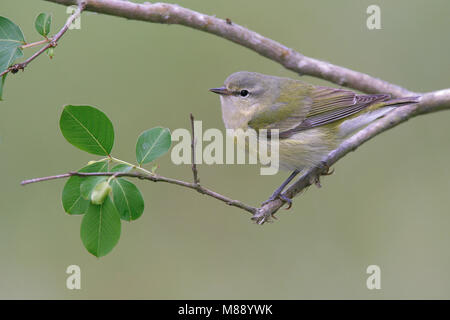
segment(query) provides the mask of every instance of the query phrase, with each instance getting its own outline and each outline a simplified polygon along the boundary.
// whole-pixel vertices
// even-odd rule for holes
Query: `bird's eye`
[[[249,91],[247,90],[241,90],[240,92],[240,96],[245,97],[247,97],[249,95]]]

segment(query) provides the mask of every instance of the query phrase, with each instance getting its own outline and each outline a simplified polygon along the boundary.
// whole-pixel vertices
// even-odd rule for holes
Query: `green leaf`
[[[24,36],[20,28],[10,20],[7,18],[0,16],[0,73],[4,71],[9,67],[19,58],[23,56],[23,52],[20,47],[25,44]],[[0,81],[0,100],[2,100],[2,96],[3,86],[5,81],[6,75],[4,75]]]
[[[121,219],[128,221],[135,220],[139,218],[142,214],[144,210],[144,201],[141,193],[137,187],[132,183],[125,179],[121,178],[116,178],[118,179],[113,179],[111,183],[114,203],[120,215]]]
[[[50,14],[46,13],[41,13],[36,17],[35,22],[35,28],[38,33],[45,37],[49,34],[52,20],[52,16]]]
[[[110,197],[108,196],[105,200],[102,205],[96,205],[90,204],[87,213],[83,218],[80,233],[81,239],[88,252],[97,257],[103,256],[109,253],[117,243],[120,237],[121,231],[121,223],[119,214]]]
[[[6,73],[5,76],[4,74],[0,80],[0,101],[2,100],[3,88],[6,77]]]
[[[106,181],[109,177],[103,176],[91,176],[93,177],[89,177],[85,178],[80,187],[81,196],[86,200],[90,200],[92,192],[99,183]]]
[[[125,172],[125,173],[129,172],[133,170],[133,167],[130,166],[125,164],[119,164],[115,166],[109,171],[114,172]]]
[[[54,47],[51,47],[47,49],[46,52],[50,59],[53,59],[54,55]]]
[[[136,154],[137,162],[141,165],[152,161],[166,153],[170,149],[171,143],[171,137],[170,130],[166,128],[156,127],[143,132],[139,137],[137,141],[136,150]]]
[[[81,184],[88,178],[77,176],[71,176],[67,181],[64,187],[62,194],[62,201],[64,210],[69,214],[86,214],[90,201],[85,199],[81,195]],[[79,170],[79,172],[106,172],[108,167],[108,162],[104,160],[103,162],[99,162],[86,166]]]
[[[112,123],[104,113],[94,107],[88,106],[80,106],[66,105],[62,113],[60,120],[60,128],[63,135],[69,143],[82,150],[97,155],[109,155],[112,149],[114,142],[114,131]]]

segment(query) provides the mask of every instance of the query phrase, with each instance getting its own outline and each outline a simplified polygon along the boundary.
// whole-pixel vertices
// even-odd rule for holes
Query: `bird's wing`
[[[249,126],[255,129],[265,128],[270,129],[280,129],[279,138],[287,138],[295,133],[331,123],[335,121],[343,119],[361,111],[376,102],[383,101],[391,96],[382,94],[370,95],[358,95],[351,91],[347,90],[317,86],[310,88],[308,93],[294,99],[289,99],[289,101],[296,101],[293,103],[275,106],[270,113],[266,112],[257,116],[249,122]],[[276,122],[260,121],[261,115],[265,118],[270,119],[280,119]],[[256,127],[252,126],[253,123],[260,125]],[[300,98],[301,103],[298,102]]]
[[[351,91],[333,88],[323,87],[315,87],[312,92],[313,105],[305,120],[296,128],[298,131],[305,130],[330,123],[339,120],[343,119],[361,111],[362,110],[377,102],[384,101],[390,98],[390,95],[385,94],[363,95],[358,95]]]
[[[311,86],[306,86],[299,90],[296,82],[285,84],[281,92],[289,92],[289,95],[284,95],[282,94],[278,97],[276,102],[267,109],[261,110],[249,121],[248,126],[256,130],[265,129],[277,129],[281,132],[290,130],[296,127],[305,120],[313,105],[313,100],[310,95]]]

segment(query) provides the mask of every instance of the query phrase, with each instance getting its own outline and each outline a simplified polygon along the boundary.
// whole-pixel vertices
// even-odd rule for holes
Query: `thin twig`
[[[194,122],[194,118],[191,112],[190,117],[192,134],[191,143],[191,152],[192,170],[194,179],[194,183],[198,185],[200,181],[198,177],[198,172],[196,164],[195,153],[195,141]]]
[[[51,41],[51,39],[46,38],[46,39],[39,41],[31,43],[30,43],[25,44],[19,47],[22,49],[29,48],[41,45],[47,43]]]
[[[65,173],[67,174],[63,174],[57,175],[49,176],[38,178],[28,179],[21,182],[21,185],[25,185],[35,183],[53,180],[65,178],[72,176],[70,173]]]
[[[135,178],[152,181],[153,182],[163,182],[180,186],[192,189],[198,192],[219,200],[230,206],[233,206],[244,210],[253,214],[257,213],[257,208],[247,205],[244,203],[230,198],[197,184],[158,175],[150,175],[141,173],[125,172],[69,172],[69,173],[26,180],[22,181],[20,185],[29,185],[27,184],[42,182],[51,180],[67,178],[73,176],[87,177],[94,176],[104,176],[127,177]]]
[[[0,73],[0,77],[10,72],[15,73],[20,70],[24,70],[29,64],[48,49],[51,48],[56,47],[60,39],[66,32],[75,19],[79,17],[81,13],[86,7],[86,1],[78,1],[78,7],[76,11],[68,18],[65,24],[55,36],[48,40],[46,40],[42,43],[48,43],[37,51],[31,56],[21,63],[16,64],[8,68]],[[27,45],[24,45],[23,48],[27,47]]]

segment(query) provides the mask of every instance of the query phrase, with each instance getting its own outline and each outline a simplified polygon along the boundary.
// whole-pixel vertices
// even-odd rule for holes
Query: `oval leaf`
[[[66,105],[62,113],[60,120],[60,128],[63,135],[69,143],[82,150],[97,155],[109,155],[112,149],[114,141],[114,131],[112,123],[104,113],[94,107],[88,106],[80,106]]]
[[[62,194],[62,201],[64,210],[69,214],[77,215],[80,214],[86,214],[90,201],[82,197],[80,189],[81,189],[81,184],[88,178],[77,176],[71,176],[67,181],[64,187]],[[79,172],[106,172],[108,168],[108,162],[104,160],[103,162],[99,162],[86,166],[79,170]]]
[[[36,17],[35,22],[35,28],[38,33],[45,37],[49,34],[52,20],[52,16],[49,14],[45,13],[41,13]]]
[[[83,218],[80,233],[81,239],[88,252],[97,257],[101,257],[109,253],[117,243],[120,237],[121,231],[121,224],[120,217],[110,197],[107,197],[102,205],[96,205],[90,204],[87,213]]]
[[[122,178],[114,179],[111,183],[114,203],[119,213],[122,220],[130,221],[138,219],[142,214],[144,210],[144,201],[141,193],[137,187],[132,183],[127,180]]]
[[[171,139],[170,130],[167,128],[156,127],[143,132],[139,137],[137,141],[136,150],[136,154],[137,162],[141,165],[152,161],[166,153],[170,149],[171,143]]]
[[[10,20],[4,17],[0,16],[0,72],[2,72],[12,65],[15,61],[23,55],[22,49],[20,48],[25,42],[24,36],[20,28]],[[2,100],[2,96],[3,86],[6,78],[6,74],[0,80],[0,100]]]

